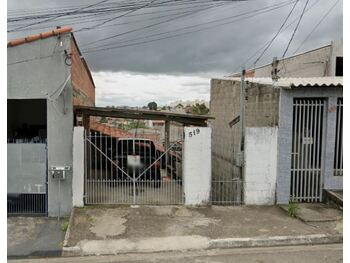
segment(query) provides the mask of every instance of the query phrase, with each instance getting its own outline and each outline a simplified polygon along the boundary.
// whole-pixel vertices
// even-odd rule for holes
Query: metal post
[[[241,136],[239,152],[240,156],[241,168],[240,166],[241,184],[241,201],[243,204],[244,200],[244,190],[242,189],[244,184],[244,147],[245,127],[245,69],[243,69],[242,72],[241,76],[240,95],[240,130]]]
[[[60,192],[60,184],[61,180],[59,178],[58,183],[58,221],[60,221],[60,213],[61,207]]]

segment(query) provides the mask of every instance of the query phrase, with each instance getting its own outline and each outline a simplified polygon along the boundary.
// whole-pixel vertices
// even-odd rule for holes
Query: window
[[[336,65],[335,76],[343,76],[343,57],[336,57]]]

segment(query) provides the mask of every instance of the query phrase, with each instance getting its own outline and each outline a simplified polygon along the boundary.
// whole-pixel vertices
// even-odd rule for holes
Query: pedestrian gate
[[[85,204],[183,204],[182,167],[182,142],[178,141],[170,144],[168,148],[156,144],[153,140],[138,138],[119,138],[103,135],[96,132],[85,135]]]
[[[322,172],[323,162],[322,154],[323,148],[324,123],[323,119],[324,115],[324,99],[311,98],[303,99],[294,99],[293,110],[293,127],[292,150],[291,177],[291,198],[299,202],[318,202],[322,200],[322,194],[323,176]]]

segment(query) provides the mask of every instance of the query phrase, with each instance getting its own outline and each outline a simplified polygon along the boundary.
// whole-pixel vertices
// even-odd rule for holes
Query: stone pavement
[[[41,257],[46,256],[61,256],[65,232],[61,230],[61,225],[63,221],[59,222],[58,223],[57,218],[31,217],[7,217],[7,254],[9,258],[39,256]]]
[[[224,247],[228,244],[239,247],[245,244],[265,246],[267,240],[272,240],[272,245],[283,238],[283,245],[292,244],[304,244],[333,242],[332,240],[341,240],[342,230],[342,216],[341,211],[331,208],[335,217],[330,221],[328,209],[324,216],[328,220],[309,223],[298,219],[289,217],[285,211],[277,206],[222,206],[200,207],[168,206],[119,206],[115,207],[95,207],[75,208],[70,223],[69,231],[65,241],[64,255],[83,255],[123,253],[139,251],[143,252],[213,248]],[[322,219],[322,211],[318,214]],[[329,237],[338,237],[335,239]]]

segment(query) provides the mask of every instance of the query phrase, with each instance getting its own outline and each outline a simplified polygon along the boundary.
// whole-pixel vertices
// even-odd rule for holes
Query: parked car
[[[159,156],[157,152],[154,144],[152,140],[147,139],[135,138],[126,138],[124,139],[118,139],[117,146],[113,155],[116,165],[118,165],[113,167],[116,171],[113,179],[132,182],[132,177],[138,178],[138,183],[142,181],[148,181],[151,186],[159,187],[161,183],[161,177],[160,162],[158,159]]]

